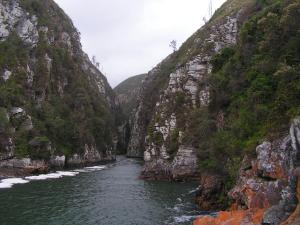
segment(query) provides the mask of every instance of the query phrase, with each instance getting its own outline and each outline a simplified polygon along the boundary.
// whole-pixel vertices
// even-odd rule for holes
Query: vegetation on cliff
[[[213,72],[209,80],[211,88],[212,101],[209,106],[209,113],[205,114],[201,113],[198,117],[204,117],[200,122],[199,127],[203,127],[200,123],[213,123],[198,137],[199,145],[200,167],[203,171],[208,169],[227,172],[233,183],[241,161],[246,154],[255,155],[255,148],[264,138],[272,139],[284,136],[287,132],[290,122],[295,116],[299,115],[299,86],[300,28],[297,17],[300,11],[300,1],[258,1],[256,7],[260,10],[243,25],[240,32],[240,40],[237,46],[233,48],[226,48],[212,59]],[[225,160],[229,161],[225,164],[219,163]]]
[[[146,74],[140,74],[142,75],[137,75],[129,78],[124,81],[114,88],[114,92],[115,92],[120,104],[120,106],[124,115],[124,119],[122,120],[128,120],[131,114],[136,108],[138,104],[138,97],[142,83],[146,76]]]
[[[0,106],[3,112],[6,110],[8,118],[8,124],[4,115],[1,124],[3,128],[1,136],[7,136],[1,142],[1,154],[6,154],[8,149],[7,142],[11,139],[11,149],[15,156],[47,159],[51,155],[63,155],[70,156],[76,153],[81,154],[88,149],[95,149],[104,153],[108,150],[112,150],[115,133],[115,119],[114,115],[116,107],[114,100],[114,95],[105,78],[91,63],[81,48],[79,33],[73,25],[71,21],[57,5],[51,0],[40,1],[36,0],[24,0],[20,1],[3,1],[1,8],[7,15],[2,22],[4,26],[13,25],[7,31],[3,29],[3,34],[9,33],[7,37],[2,39],[0,43],[0,73],[3,77],[0,82]],[[14,108],[20,109],[14,114]],[[11,7],[16,11],[10,11]],[[18,15],[24,13],[23,17]]]

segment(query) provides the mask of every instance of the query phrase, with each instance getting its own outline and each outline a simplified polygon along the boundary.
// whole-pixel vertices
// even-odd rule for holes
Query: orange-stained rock
[[[215,217],[208,216],[200,217],[195,221],[194,220],[194,225],[260,225],[262,222],[263,217],[265,210],[263,209],[253,209],[251,210],[242,210],[227,212],[222,211]]]

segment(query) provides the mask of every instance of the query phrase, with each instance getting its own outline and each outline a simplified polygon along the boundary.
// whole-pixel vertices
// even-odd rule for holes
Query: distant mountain
[[[137,75],[129,78],[124,81],[114,88],[117,98],[118,99],[123,112],[126,118],[128,119],[133,110],[137,107],[138,103],[138,96],[140,89],[142,85],[142,82],[145,78],[147,74],[140,74],[142,75]]]

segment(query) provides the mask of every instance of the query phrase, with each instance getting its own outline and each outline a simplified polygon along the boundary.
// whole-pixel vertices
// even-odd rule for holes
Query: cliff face
[[[234,49],[224,51],[214,59],[212,78],[214,89],[212,93],[212,109],[224,113],[222,129],[218,129],[215,137],[208,139],[207,146],[218,151],[209,159],[211,163],[215,157],[220,162],[216,154],[225,154],[230,160],[228,166],[222,167],[227,170],[227,176],[223,173],[223,177],[232,178],[232,184],[225,180],[219,182],[221,188],[216,191],[212,188],[210,194],[201,187],[207,186],[205,179],[201,183],[197,198],[200,206],[209,201],[209,197],[226,190],[226,186],[233,186],[228,195],[232,202],[230,211],[222,212],[215,218],[206,217],[198,219],[194,224],[276,224],[297,224],[299,220],[299,205],[296,209],[299,193],[297,186],[299,182],[299,125],[298,95],[299,75],[300,38],[299,33],[300,27],[295,18],[300,13],[300,1],[277,1],[259,2],[255,5],[259,6],[252,16],[241,29],[239,43]],[[219,170],[214,170],[214,174],[221,174]],[[224,195],[215,200],[226,197],[226,191]],[[295,212],[287,219],[296,207]],[[239,171],[238,175],[233,171]]]
[[[114,91],[122,109],[124,116],[124,120],[128,120],[133,110],[137,107],[138,103],[138,95],[144,79],[145,79],[146,75],[147,74],[142,74],[140,75],[134,76],[129,78],[118,85],[118,86],[114,88]]]
[[[0,147],[1,167],[35,167],[38,163],[42,169],[54,165],[59,165],[95,162],[102,160],[110,160],[114,159],[115,118],[116,104],[115,97],[106,79],[90,61],[88,57],[82,50],[80,42],[80,35],[69,18],[52,0],[39,1],[35,0],[16,0],[8,1],[2,0],[0,4],[0,123],[1,130]]]
[[[279,225],[287,220],[286,224],[292,224],[299,219],[299,212],[298,208],[292,216],[288,219],[295,209],[298,201],[297,196],[299,196],[299,188],[297,188],[297,179],[299,168],[300,159],[299,144],[300,121],[298,117],[293,122],[290,128],[290,133],[285,137],[272,141],[266,141],[256,147],[256,152],[257,156],[256,159],[251,160],[246,156],[243,161],[239,173],[238,179],[236,184],[229,194],[232,201],[231,211],[224,212],[220,212],[216,218],[208,217],[199,218],[195,223],[203,225],[210,224],[221,224],[225,223],[236,224],[266,224]],[[203,196],[202,192],[199,196]]]
[[[206,132],[194,121],[199,119],[197,114],[206,114],[210,103],[210,89],[209,78],[212,71],[212,58],[226,47],[234,46],[237,42],[238,29],[247,15],[251,1],[243,4],[237,3],[233,1],[228,1],[213,19],[198,31],[176,52],[168,57],[147,75],[140,94],[138,108],[133,119],[134,123],[128,150],[128,155],[133,156],[143,156],[145,161],[145,166],[142,175],[149,178],[154,176],[176,179],[197,175],[198,160],[197,155],[199,146],[197,133]]]
[[[299,106],[299,74],[300,50],[299,24],[296,19],[299,14],[300,1],[255,1],[239,1],[229,0],[222,6],[208,23],[191,37],[179,50],[168,57],[147,75],[139,96],[139,105],[135,114],[132,134],[128,150],[129,155],[139,156],[143,155],[145,162],[143,177],[151,179],[167,179],[182,180],[197,177],[201,179],[197,199],[200,207],[205,210],[223,208],[230,204],[230,200],[235,202],[236,210],[222,216],[226,217],[234,212],[239,218],[249,222],[249,218],[255,218],[268,224],[276,224],[283,221],[293,209],[296,195],[295,178],[292,173],[298,162],[297,149],[294,145],[295,133],[288,134],[290,123],[300,115]],[[292,126],[297,127],[295,121]]]
[[[121,111],[119,117],[118,135],[119,133],[118,151],[119,153],[126,154],[130,136],[132,125],[133,123],[132,118],[132,114],[138,105],[138,97],[143,82],[147,74],[142,74],[135,76],[131,77],[124,81],[114,88],[114,91],[118,100],[120,104]]]

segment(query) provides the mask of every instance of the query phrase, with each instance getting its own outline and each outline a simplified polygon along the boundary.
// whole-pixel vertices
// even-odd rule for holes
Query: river
[[[31,177],[22,180],[2,182],[2,189],[0,184],[0,225],[186,225],[190,225],[195,217],[199,212],[194,203],[195,191],[197,185],[194,183],[182,183],[145,181],[138,178],[140,172],[142,168],[142,162],[139,160],[127,158],[120,156],[115,163],[109,164],[104,167],[93,167],[75,171],[55,173],[47,176]],[[22,184],[8,185],[11,183],[24,183]]]

